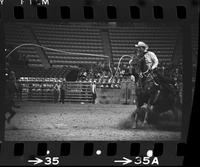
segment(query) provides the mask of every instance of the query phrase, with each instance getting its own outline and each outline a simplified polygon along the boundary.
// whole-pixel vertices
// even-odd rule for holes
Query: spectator
[[[12,99],[13,107],[18,108],[20,108],[20,106],[15,104],[14,98],[17,92],[17,86],[15,72],[14,71],[10,71],[9,76],[9,83],[10,81],[12,85],[12,89],[13,97]]]
[[[60,100],[62,104],[64,104],[65,98],[65,88],[63,83],[60,88]]]
[[[96,82],[94,81],[91,86],[92,94],[92,103],[95,104],[96,96],[97,98],[96,89]]]
[[[58,101],[60,101],[61,93],[61,84],[59,82],[58,87]]]
[[[57,103],[59,99],[59,94],[58,85],[56,83],[53,89],[54,99],[54,103]]]
[[[9,123],[11,119],[16,113],[12,108],[12,107],[19,108],[19,106],[15,105],[14,99],[16,91],[17,91],[16,82],[15,73],[14,71],[10,71],[9,73],[9,69],[6,69],[6,85],[5,89],[6,105],[6,112],[9,112],[10,114],[8,118],[7,117],[7,122]]]
[[[10,71],[9,79],[12,83],[13,82],[14,85],[17,86],[16,81],[15,72],[14,71]]]

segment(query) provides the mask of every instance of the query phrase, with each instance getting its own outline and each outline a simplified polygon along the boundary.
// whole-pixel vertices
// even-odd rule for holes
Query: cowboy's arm
[[[151,70],[153,70],[157,67],[159,62],[157,56],[153,53],[152,52],[151,57],[153,61],[153,64],[151,68]]]

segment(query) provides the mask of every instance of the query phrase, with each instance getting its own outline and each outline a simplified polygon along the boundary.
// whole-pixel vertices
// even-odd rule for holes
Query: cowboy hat
[[[136,45],[135,43],[135,47],[144,47],[146,51],[147,49],[148,51],[148,47],[149,48],[147,44],[141,41],[139,41]]]

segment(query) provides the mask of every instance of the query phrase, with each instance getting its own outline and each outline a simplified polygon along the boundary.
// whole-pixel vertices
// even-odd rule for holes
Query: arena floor
[[[179,140],[182,132],[162,131],[151,128],[129,129],[121,129],[118,124],[129,117],[135,106],[131,105],[127,105],[105,104],[107,105],[99,104],[74,104],[70,103],[60,104],[47,103],[31,102],[22,102],[20,104],[21,108],[15,110],[17,113],[8,125],[6,122],[5,139],[7,141],[69,141],[92,140],[110,140],[108,141],[117,140],[157,140]]]

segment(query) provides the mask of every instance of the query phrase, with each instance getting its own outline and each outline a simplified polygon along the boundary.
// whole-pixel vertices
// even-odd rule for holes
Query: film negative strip
[[[99,166],[176,165],[183,165],[184,159],[189,150],[188,140],[191,115],[195,115],[194,100],[196,78],[198,49],[199,5],[198,0],[115,0],[0,0],[0,33],[1,83],[0,100],[1,104],[0,123],[0,165],[43,166],[65,166],[81,166],[90,165]]]

